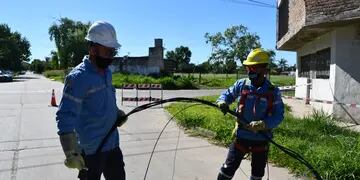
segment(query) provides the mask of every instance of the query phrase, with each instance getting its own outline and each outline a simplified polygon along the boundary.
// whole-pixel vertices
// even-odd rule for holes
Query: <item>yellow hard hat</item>
[[[244,62],[243,60],[243,65],[251,65],[264,64],[268,64],[270,61],[270,57],[268,52],[260,48],[255,48],[257,49],[252,50],[247,57],[247,58]]]

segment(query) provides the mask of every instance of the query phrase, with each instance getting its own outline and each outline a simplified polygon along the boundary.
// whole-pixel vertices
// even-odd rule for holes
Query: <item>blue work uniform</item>
[[[284,117],[284,106],[279,89],[272,86],[270,82],[266,79],[260,88],[252,85],[250,79],[240,79],[232,86],[223,92],[217,101],[225,101],[228,105],[238,99],[237,112],[240,104],[243,105],[241,109],[242,118],[240,119],[241,123],[248,124],[252,121],[264,120],[267,129],[271,129],[276,127],[280,124]],[[242,160],[246,153],[250,152],[252,153],[251,164],[251,180],[256,179],[261,179],[264,175],[264,169],[266,165],[268,152],[268,139],[261,134],[246,129],[238,128],[236,135],[236,140],[230,145],[226,160],[220,169],[217,180],[228,180],[232,179]],[[242,92],[245,88],[248,93],[246,96],[245,101],[241,104],[240,99]],[[269,95],[269,92],[272,92],[272,105],[271,109],[268,107],[271,102],[268,102],[269,100],[265,94]],[[265,131],[266,135],[272,138],[272,131]],[[260,96],[259,94],[263,95],[265,96]]]
[[[250,92],[246,98],[243,110],[243,118],[241,121],[246,124],[252,121],[264,120],[267,129],[272,129],[278,126],[282,121],[284,117],[284,106],[283,102],[281,98],[281,94],[279,89],[275,87],[272,91],[274,96],[273,101],[273,106],[270,114],[267,112],[268,104],[268,99],[264,98],[257,99],[254,93],[263,94],[268,93],[271,83],[266,79],[261,87],[255,87],[250,83],[246,83],[247,88]],[[237,98],[238,102],[238,108],[240,103],[241,92],[245,85],[245,81],[251,82],[249,79],[240,79],[232,86],[223,92],[220,96],[217,101],[224,101],[228,104],[233,103]],[[238,128],[237,133],[237,138],[247,139],[252,140],[258,140],[262,141],[267,139],[260,134],[251,131]],[[271,132],[266,132],[269,137],[273,137]]]
[[[89,60],[88,56],[85,56],[82,63],[75,67],[67,76],[65,80],[65,85],[63,91],[63,96],[58,110],[56,114],[56,118],[59,135],[69,133],[76,132],[80,146],[86,155],[90,155],[95,154],[96,150],[105,136],[109,131],[117,119],[117,114],[118,110],[116,102],[115,89],[112,84],[112,75],[109,69],[106,69],[103,75],[99,73],[95,66]],[[112,150],[119,147],[119,136],[118,131],[113,131],[102,148],[101,152]]]

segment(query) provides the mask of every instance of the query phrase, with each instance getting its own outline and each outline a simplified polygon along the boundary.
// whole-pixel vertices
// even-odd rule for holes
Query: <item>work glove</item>
[[[220,108],[224,115],[229,111],[229,105],[224,101],[221,101],[217,102],[218,107]]]
[[[233,128],[232,132],[232,136],[233,138],[236,137],[237,133],[236,135],[238,127],[238,125],[239,125],[237,121],[235,124],[234,130]]]
[[[66,158],[64,162],[65,166],[69,168],[75,168],[79,170],[85,169],[85,163],[83,158],[81,154],[81,151],[78,145],[77,140],[75,133],[67,133],[69,134],[60,135],[60,139],[61,145],[65,154]]]
[[[256,132],[259,131],[264,130],[266,129],[266,125],[264,121],[260,120],[261,121],[253,121],[248,124],[247,128],[252,131]]]
[[[117,126],[120,127],[127,121],[127,117],[125,113],[125,112],[119,109],[118,108],[117,121]]]

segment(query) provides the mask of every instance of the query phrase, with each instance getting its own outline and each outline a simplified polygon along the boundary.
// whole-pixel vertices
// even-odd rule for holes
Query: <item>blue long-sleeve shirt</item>
[[[118,109],[116,104],[115,89],[112,84],[112,78],[110,70],[107,69],[103,75],[99,73],[94,65],[90,61],[86,55],[83,61],[68,74],[65,80],[65,85],[63,91],[63,96],[58,110],[56,114],[56,118],[59,135],[74,132],[77,134],[80,146],[84,151],[88,155],[94,154],[102,139],[103,139],[117,119],[117,113]],[[114,131],[108,139],[101,151],[107,151],[115,148],[119,146],[119,136],[118,131]]]
[[[255,95],[251,95],[252,92],[256,92],[260,94],[264,94],[269,92],[269,88],[271,83],[266,79],[262,86],[257,88],[249,83],[248,88],[250,94],[246,98],[244,105],[243,112],[243,118],[245,118],[241,121],[247,124],[252,121],[263,120],[265,123],[267,128],[271,129],[277,127],[282,121],[284,117],[284,105],[281,96],[280,90],[277,88],[273,88],[273,95],[274,93],[272,112],[270,113],[267,112],[268,104],[268,98],[261,98],[258,102]],[[245,82],[245,79],[240,79],[232,86],[223,92],[220,96],[217,101],[224,101],[229,105],[238,99],[238,108],[240,104],[239,99],[240,101],[241,92],[246,83]],[[259,133],[254,133],[254,132],[238,128],[237,133],[237,138],[240,138],[254,140],[267,140]],[[272,137],[272,132],[267,132],[268,136]],[[250,81],[248,78],[246,81]],[[255,114],[254,111],[254,106],[255,108]]]

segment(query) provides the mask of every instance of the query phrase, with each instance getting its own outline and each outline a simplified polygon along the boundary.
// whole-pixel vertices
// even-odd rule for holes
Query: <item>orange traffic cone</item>
[[[52,91],[51,104],[51,106],[56,107],[58,107],[56,103],[56,101],[54,89]]]

